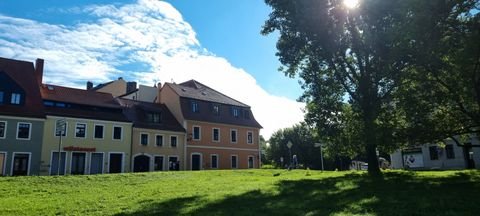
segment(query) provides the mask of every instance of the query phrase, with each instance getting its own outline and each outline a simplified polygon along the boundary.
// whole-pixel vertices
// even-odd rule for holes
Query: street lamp
[[[322,143],[316,143],[315,142],[314,147],[320,147],[321,161],[321,167],[323,173],[324,170],[324,165],[323,160],[322,147],[323,147]]]

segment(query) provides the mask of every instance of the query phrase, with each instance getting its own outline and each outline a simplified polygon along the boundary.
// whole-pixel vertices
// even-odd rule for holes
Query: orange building
[[[183,126],[187,132],[185,150],[185,166],[187,170],[222,169],[236,169],[259,168],[260,164],[259,132],[262,127],[255,119],[249,106],[225,95],[209,87],[194,80],[191,80],[180,84],[167,83],[161,88],[157,97],[157,101],[166,105],[175,117]]]

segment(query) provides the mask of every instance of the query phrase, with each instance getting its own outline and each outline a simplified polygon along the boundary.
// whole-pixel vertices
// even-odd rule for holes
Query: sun
[[[343,0],[343,3],[346,7],[351,9],[354,8],[358,7],[359,4],[359,0]]]

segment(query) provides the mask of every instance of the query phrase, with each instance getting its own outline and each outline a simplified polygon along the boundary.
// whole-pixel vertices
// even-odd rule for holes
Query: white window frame
[[[196,141],[200,141],[201,139],[201,126],[197,125],[193,125],[192,128],[192,140]],[[198,139],[195,139],[195,128],[198,128],[199,130]]]
[[[149,144],[149,133],[141,132],[139,138],[139,145],[142,146],[148,146]],[[143,145],[142,142],[142,135],[147,135],[147,141],[146,145]]]
[[[6,166],[8,159],[8,152],[4,151],[0,151],[0,154],[4,154],[5,155],[3,163],[3,167],[0,167],[0,169],[2,169],[3,176],[4,176],[8,175],[4,172],[6,172]],[[1,174],[0,176],[2,176]],[[13,161],[12,162],[13,164]]]
[[[238,143],[238,130],[236,129],[230,129],[230,143]],[[235,142],[232,141],[233,135],[232,137],[232,132],[235,131]]]
[[[217,154],[210,154],[210,168],[213,169],[219,169],[219,155]],[[216,168],[213,167],[212,158],[214,156],[216,156],[217,160],[216,161]]]
[[[105,158],[105,152],[90,152],[89,155],[89,161],[88,166],[89,164],[88,169],[88,174],[91,174],[91,168],[90,170],[92,159],[92,154],[95,153],[102,154],[102,159],[103,157],[102,163],[103,161],[102,166],[102,173],[100,174],[104,174],[105,172],[105,160],[104,162]]]
[[[81,153],[85,154],[84,170],[83,174],[80,175],[83,175],[87,174],[87,168],[88,170],[87,163],[88,165],[87,161],[89,160],[88,155],[88,153],[83,151],[72,151],[70,154],[70,165],[69,174],[73,174],[71,173],[72,171],[73,155],[73,153]]]
[[[63,120],[61,119],[56,119],[55,122],[55,130],[53,131],[54,135],[54,137],[59,137],[61,136],[57,136],[56,131],[57,133],[57,123],[59,120]],[[68,131],[68,123],[69,122],[65,121],[65,135],[62,137],[67,137]]]
[[[247,144],[249,144],[253,145],[254,143],[254,135],[253,131],[247,131],[247,138],[246,136],[247,140]],[[252,136],[251,142],[250,143],[248,137],[249,135],[250,132]]]
[[[12,93],[11,94],[11,98],[10,103],[12,104],[19,105],[21,103],[21,99],[22,95],[23,94],[14,92]]]
[[[254,169],[255,167],[255,157],[252,155],[248,155],[247,158],[247,168],[250,169]],[[253,167],[249,167],[249,159],[252,158],[252,163],[253,161],[252,166]]]
[[[67,162],[68,152],[66,151],[60,151],[59,155],[59,159],[61,162],[61,157],[62,153],[65,153],[65,157],[63,175],[67,175],[67,171],[66,173],[67,167]],[[50,156],[50,164],[49,175],[52,175],[52,170],[53,158],[53,154],[58,152],[59,151],[52,150]]]
[[[157,147],[164,147],[165,145],[165,135],[163,134],[155,134],[155,146]],[[160,146],[159,144],[158,146],[157,139],[158,136],[162,136],[162,145]]]
[[[93,139],[98,140],[103,140],[105,137],[105,125],[103,124],[94,124],[93,133]],[[96,131],[96,126],[102,126],[103,130],[102,128],[102,138],[97,138],[95,137]]]
[[[236,154],[232,154],[231,156],[230,154],[230,159],[231,169],[238,169],[239,159],[238,155]],[[233,167],[232,158],[234,155],[236,158],[236,167]]]
[[[18,122],[17,124],[16,139],[19,140],[31,140],[32,127],[32,123],[22,122]],[[29,126],[29,133],[28,138],[19,138],[19,128],[20,124],[28,124]]]
[[[171,135],[169,136],[170,140],[169,138],[169,144],[171,145],[169,145],[171,148],[178,148],[179,142],[178,135]],[[172,138],[175,137],[176,139],[176,146],[174,147],[172,145]]]
[[[152,165],[152,171],[156,172],[161,171],[166,171],[165,168],[165,161],[166,163],[165,157],[166,159],[165,155],[153,155],[152,160],[153,158]],[[155,158],[157,157],[161,157],[163,158],[162,163],[162,170],[155,170]]]
[[[221,137],[220,130],[221,132],[220,128],[212,128],[212,142],[220,142],[221,138]],[[218,140],[215,140],[214,137],[214,133],[215,135],[214,131],[217,130],[218,130]]]
[[[3,136],[0,136],[0,139],[5,139],[6,138],[7,130],[7,123],[8,125],[7,121],[0,121],[0,123],[4,123],[4,132]]]
[[[113,125],[112,128],[112,140],[118,141],[122,141],[123,139],[123,126],[117,125]],[[115,128],[120,128],[120,139],[115,139]]]
[[[75,129],[74,133],[75,133],[74,137],[77,138],[82,139],[86,139],[87,135],[87,123],[77,122],[76,121]],[[80,126],[80,124],[85,125],[85,132],[84,137],[78,137],[76,131],[77,133],[77,128],[79,124]]]
[[[29,155],[29,159],[27,169],[27,176],[31,175],[30,174],[31,164],[32,162],[31,161],[32,153],[30,152],[13,152],[12,154],[11,167],[10,172],[10,176],[13,176],[13,171],[15,155],[18,154],[27,154]]]

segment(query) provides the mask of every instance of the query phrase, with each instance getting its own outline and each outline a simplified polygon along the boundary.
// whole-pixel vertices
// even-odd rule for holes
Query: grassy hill
[[[480,208],[478,201],[480,194],[480,171],[385,172],[382,179],[371,179],[362,172],[325,172],[298,170],[293,171],[275,170],[236,170],[230,171],[166,172],[88,176],[42,177],[0,177],[0,215],[183,215],[331,215],[478,215]]]

